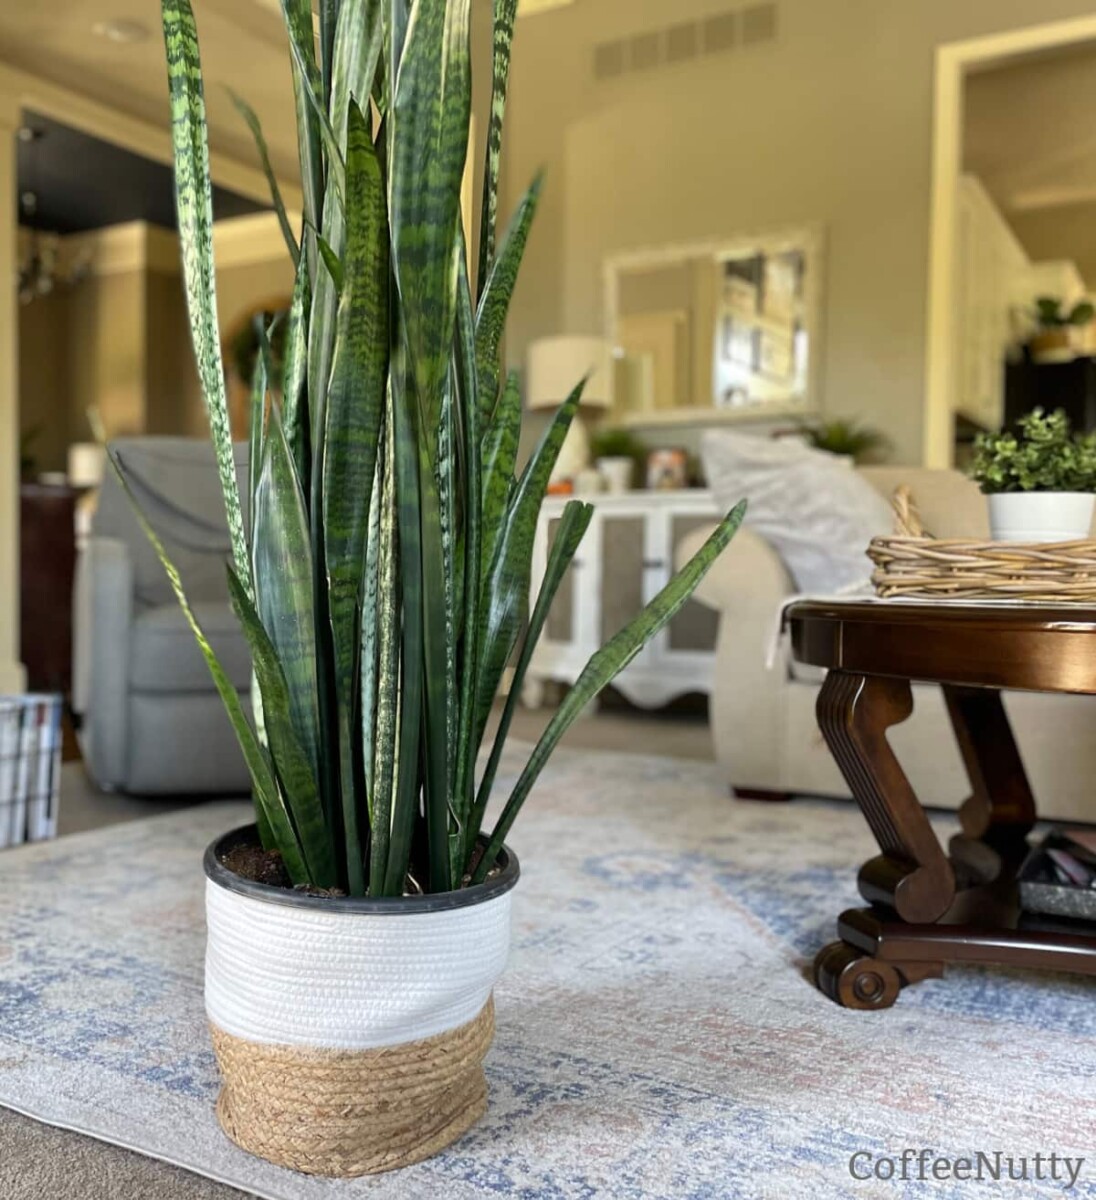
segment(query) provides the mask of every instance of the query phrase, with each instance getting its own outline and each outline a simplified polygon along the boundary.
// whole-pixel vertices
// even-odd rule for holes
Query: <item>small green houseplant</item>
[[[634,486],[635,480],[642,477],[641,472],[646,459],[647,449],[636,435],[627,430],[614,427],[597,428],[590,436],[590,450],[592,458],[610,492],[623,492]]]
[[[846,458],[851,458],[856,464],[876,462],[886,454],[890,447],[889,439],[882,432],[854,419],[837,418],[830,420],[802,420],[800,426],[809,444],[815,448]]]
[[[204,635],[163,545],[145,522],[224,702],[253,777],[257,827],[231,833],[208,851],[206,1007],[224,1083],[217,1110],[223,1129],[242,1146],[275,1162],[320,1174],[352,1175],[403,1165],[437,1151],[471,1125],[487,1103],[481,1060],[491,1037],[491,989],[507,957],[509,897],[518,864],[503,842],[561,736],[591,700],[677,612],[734,534],[744,513],[740,503],[679,575],[591,659],[490,819],[488,808],[521,682],[557,589],[592,517],[591,505],[574,501],[564,509],[539,595],[530,597],[532,539],[552,468],[583,393],[579,381],[522,470],[515,467],[523,411],[517,379],[499,361],[503,327],[542,183],[534,180],[502,236],[496,238],[500,153],[516,0],[495,0],[492,117],[486,133],[478,255],[472,271],[459,207],[472,104],[468,0],[320,0],[316,37],[310,0],[282,0],[295,88],[304,212],[298,232],[270,180],[297,281],[284,327],[280,398],[268,385],[276,370],[269,350],[260,354],[253,379],[249,466],[241,484],[234,464],[217,327],[208,146],[197,33],[189,0],[162,0],[174,136],[177,212],[193,341],[209,417],[233,550],[227,573],[230,596],[251,651],[255,684],[254,724]],[[486,728],[504,672],[513,661],[515,678],[492,739]],[[257,119],[242,99],[239,105],[267,159]]]
[[[1090,323],[1096,315],[1096,308],[1091,302],[1084,300],[1067,309],[1062,298],[1043,296],[1036,299],[1032,315],[1036,326],[1036,331],[1030,339],[1029,346],[1033,358],[1038,362],[1067,361],[1074,357],[1074,351],[1072,330]]]
[[[1088,537],[1092,521],[1096,489],[1096,436],[1075,434],[1065,413],[1061,410],[1048,414],[1038,407],[1017,421],[1015,430],[981,434],[976,437],[971,475],[989,499],[990,521],[994,538],[1002,540],[1035,541],[1065,541]]]

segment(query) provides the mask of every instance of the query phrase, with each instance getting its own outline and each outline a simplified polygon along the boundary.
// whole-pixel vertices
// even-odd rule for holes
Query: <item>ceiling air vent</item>
[[[773,40],[776,36],[777,28],[777,13],[775,4],[764,4],[745,8],[742,12],[742,39],[744,46]]]
[[[656,32],[641,34],[634,37],[630,40],[631,52],[631,66],[633,70],[644,70],[652,68],[658,65],[662,58],[661,35]]]
[[[619,41],[599,44],[594,50],[594,74],[596,79],[603,80],[615,78],[624,73],[625,67],[625,44]]]
[[[735,12],[728,12],[705,19],[702,23],[703,46],[706,53],[716,53],[730,50],[735,46],[737,39],[739,14]]]
[[[696,56],[698,51],[698,26],[693,23],[686,23],[669,28],[666,32],[666,61],[671,63],[685,61]]]
[[[620,40],[598,44],[593,51],[593,74],[597,81],[609,81],[634,72],[647,71],[661,65],[669,66],[689,61],[701,54],[712,55],[773,41],[777,36],[777,3],[762,3],[710,15],[698,21],[682,22],[660,30],[646,30]]]

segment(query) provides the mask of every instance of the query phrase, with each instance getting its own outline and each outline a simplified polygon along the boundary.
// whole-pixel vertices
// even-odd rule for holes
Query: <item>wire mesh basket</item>
[[[0,848],[56,837],[60,792],[62,745],[62,697],[52,694],[0,695]]]

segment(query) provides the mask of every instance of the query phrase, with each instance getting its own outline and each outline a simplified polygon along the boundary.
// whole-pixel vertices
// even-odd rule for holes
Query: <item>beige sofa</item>
[[[696,598],[721,612],[715,685],[711,700],[711,724],[715,753],[731,787],[740,793],[848,795],[848,790],[821,737],[813,714],[822,672],[793,664],[785,643],[772,670],[765,663],[781,601],[795,590],[782,560],[767,542],[748,528],[741,531],[701,585]],[[1096,698],[1011,692],[1006,695],[1006,704],[1042,817],[1096,821]],[[890,739],[920,798],[927,804],[955,809],[970,791],[938,687],[914,685],[914,716],[889,732]],[[927,528],[939,536],[988,536],[985,502],[973,483],[957,472],[909,468],[866,468],[862,473],[887,498],[901,482],[910,484]],[[679,562],[688,557],[710,531],[698,530],[678,547]]]

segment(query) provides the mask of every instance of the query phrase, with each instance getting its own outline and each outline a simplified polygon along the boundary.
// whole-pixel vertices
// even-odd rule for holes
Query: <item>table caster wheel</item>
[[[824,948],[815,959],[815,981],[821,991],[841,1006],[858,1010],[887,1009],[896,1002],[902,986],[901,977],[893,966],[865,955],[843,942],[835,942]]]

